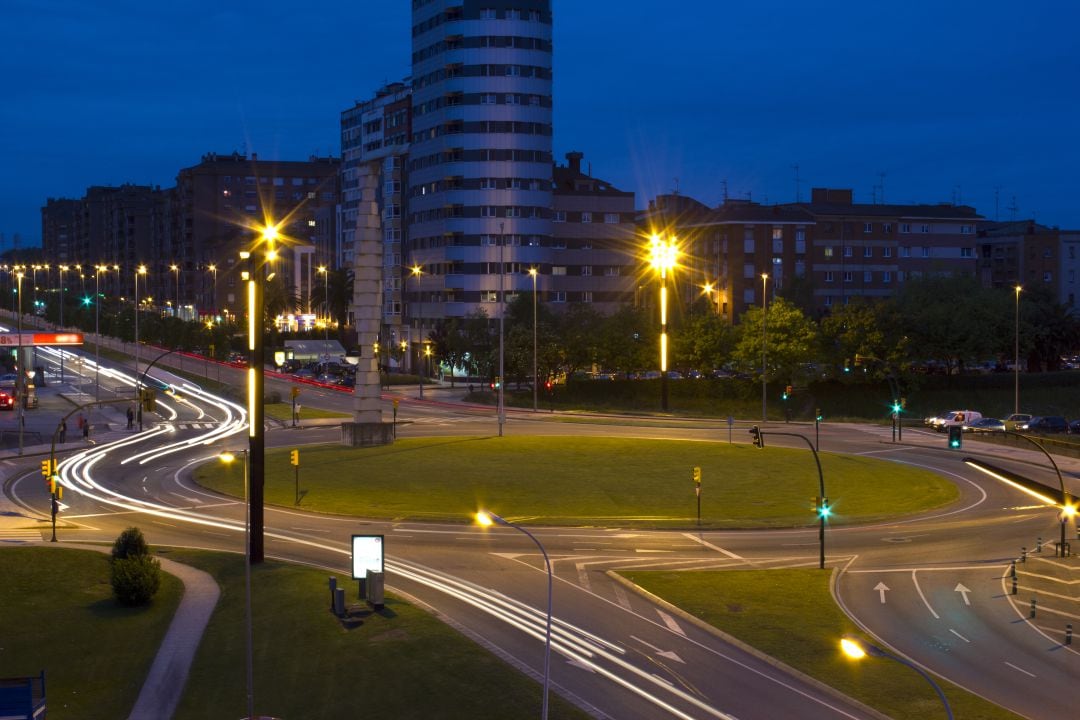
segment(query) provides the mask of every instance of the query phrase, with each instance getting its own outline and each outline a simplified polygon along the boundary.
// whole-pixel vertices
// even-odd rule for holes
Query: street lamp
[[[253,651],[253,635],[250,548],[250,505],[248,501],[250,480],[249,457],[248,449],[232,452],[222,452],[218,457],[225,463],[233,462],[237,453],[242,454],[244,458],[244,489],[245,523],[244,529],[246,616],[246,669],[248,718],[254,718]]]
[[[422,266],[418,264],[414,264],[410,269],[410,274],[415,280],[414,291],[416,294],[416,304],[418,308],[417,312],[419,312],[420,286],[420,279],[423,273]],[[415,318],[412,303],[406,309],[410,325],[409,342],[412,342],[414,337],[412,330]],[[422,397],[422,376],[420,381],[421,385],[421,399]],[[409,363],[411,368],[411,353],[409,356]],[[405,341],[403,341],[403,351],[405,348]]]
[[[137,380],[139,376],[139,296],[138,283],[139,275],[145,275],[147,271],[145,265],[139,265],[134,274],[134,299],[135,303],[134,312],[134,328],[135,350],[134,354],[135,364],[136,390],[136,395],[138,395],[139,389]]]
[[[532,540],[541,552],[545,562],[548,577],[544,664],[543,679],[542,720],[547,720],[548,714],[548,701],[550,681],[550,652],[551,640],[553,575],[550,560],[543,546],[535,536],[524,528],[488,511],[481,510],[476,515],[477,524],[486,527],[496,524],[512,528],[524,534]]]
[[[95,400],[100,402],[100,349],[101,339],[99,327],[99,322],[100,312],[99,308],[101,299],[99,283],[100,273],[105,272],[109,269],[107,265],[97,265],[95,268],[95,374]]]
[[[679,252],[677,247],[675,238],[664,240],[655,234],[651,236],[650,255],[650,263],[652,268],[660,273],[661,286],[660,291],[660,321],[661,325],[660,346],[661,399],[661,410],[668,411],[667,342],[667,275],[676,265]]]
[[[533,299],[533,398],[534,412],[538,412],[538,380],[537,351],[538,346],[537,341],[537,278],[538,272],[537,268],[533,267],[529,269],[529,273],[532,279]]]
[[[175,291],[176,299],[175,297],[174,317],[178,318],[180,305],[179,300],[179,273],[180,267],[176,264],[171,264],[170,267],[174,274],[175,284]]]
[[[19,445],[18,450],[19,455],[23,455],[23,433],[25,418],[25,407],[26,375],[23,360],[22,335],[22,293],[21,286],[24,273],[21,268],[16,272],[17,284],[17,300],[18,304],[17,323],[17,332],[18,336],[17,345],[16,372],[16,397],[18,404]]]
[[[763,296],[762,299],[762,423],[766,422],[767,415],[766,368],[766,350],[767,336],[766,332],[767,314],[767,287],[768,273],[762,273]]]
[[[210,299],[212,307],[211,309],[212,313],[216,313],[216,279],[217,265],[212,263],[207,266],[207,270],[211,271],[212,277],[211,299]]]
[[[65,290],[64,281],[64,273],[70,268],[66,265],[59,265],[60,291],[59,324],[62,331],[64,324],[63,315],[64,317],[64,294]],[[61,377],[60,382],[63,383],[64,379],[64,355],[61,349],[60,358]],[[21,296],[20,301],[21,304]]]
[[[500,305],[499,320],[499,362],[497,396],[497,406],[498,436],[503,437],[505,418],[504,389],[505,383],[504,360],[504,339],[505,303],[505,254],[506,236],[504,232],[504,223],[499,223],[500,232],[499,242],[500,252],[499,285],[499,301]]]
[[[1014,414],[1019,414],[1019,301],[1022,288],[1019,284],[1014,287],[1015,293],[1015,321],[1014,344]]]
[[[859,660],[867,656],[887,658],[894,660],[918,672],[933,688],[942,702],[948,718],[952,720],[953,716],[951,708],[940,686],[929,674],[915,664],[870,643],[850,635],[844,635],[841,641],[841,648],[845,655],[852,659]]]
[[[324,276],[324,281],[324,334],[324,346],[323,350],[324,358],[328,355],[328,330],[330,313],[329,310],[328,285],[328,270],[327,266],[319,266],[316,271]]]

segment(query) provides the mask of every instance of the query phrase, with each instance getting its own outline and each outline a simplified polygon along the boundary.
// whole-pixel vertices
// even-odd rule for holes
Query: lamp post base
[[[341,444],[353,447],[366,447],[392,444],[394,440],[394,423],[366,423],[348,422],[341,425],[342,433]]]

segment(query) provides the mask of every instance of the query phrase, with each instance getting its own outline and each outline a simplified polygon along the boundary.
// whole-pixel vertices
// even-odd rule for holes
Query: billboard
[[[352,535],[352,579],[367,579],[367,572],[384,572],[384,535]]]

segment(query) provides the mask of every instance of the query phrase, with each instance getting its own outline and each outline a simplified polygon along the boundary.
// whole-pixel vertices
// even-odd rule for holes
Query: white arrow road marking
[[[587,591],[591,591],[591,586],[585,563],[576,563],[575,566],[577,570],[580,585]]]
[[[970,601],[968,597],[968,593],[972,591],[959,582],[954,589],[957,592],[961,593],[963,600],[966,605],[970,606]]]
[[[654,645],[635,636],[631,635],[631,638],[653,650],[659,656],[684,664],[686,663],[673,651],[664,651]]]
[[[886,598],[885,593],[891,589],[882,582],[879,582],[873,589],[879,593],[880,601],[881,605],[886,603]]]
[[[622,588],[622,587],[616,584],[612,586],[617,601],[619,605],[627,610],[632,610],[632,607],[629,598],[626,593]]]
[[[59,513],[60,512],[64,512],[70,507],[62,502],[58,502],[57,505]]]
[[[685,631],[680,627],[675,618],[661,610],[657,609],[659,615],[666,626],[672,631],[680,635],[685,637]]]

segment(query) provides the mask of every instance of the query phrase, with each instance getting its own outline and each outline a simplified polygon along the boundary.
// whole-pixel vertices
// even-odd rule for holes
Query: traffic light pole
[[[784,436],[795,437],[804,441],[812,452],[816,465],[819,481],[819,500],[816,504],[819,516],[819,569],[825,569],[825,534],[826,520],[829,513],[822,470],[817,450],[812,442],[806,436],[796,433],[770,431],[770,434]],[[751,428],[750,432],[754,437],[754,443],[757,447],[764,448],[764,438],[765,432],[761,430],[756,425]]]

